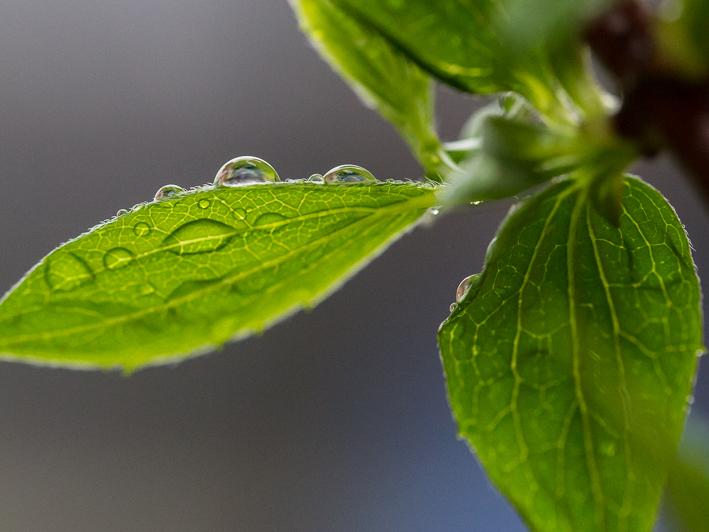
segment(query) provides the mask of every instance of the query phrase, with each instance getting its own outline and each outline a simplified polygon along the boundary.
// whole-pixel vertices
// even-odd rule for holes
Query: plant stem
[[[646,156],[653,156],[664,148],[669,149],[695,181],[709,203],[709,79],[691,79],[662,61],[653,30],[653,18],[637,1],[623,1],[591,24],[586,33],[586,38],[592,49],[605,68],[616,77],[623,96],[623,106],[614,118],[614,126],[618,134],[637,142]]]

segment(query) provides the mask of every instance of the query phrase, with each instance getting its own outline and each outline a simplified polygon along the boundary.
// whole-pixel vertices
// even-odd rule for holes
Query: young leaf
[[[445,156],[433,124],[433,86],[430,77],[376,31],[350,16],[330,0],[289,0],[299,19],[302,31],[308,35],[313,45],[338,73],[353,87],[365,104],[376,109],[398,129],[426,170],[433,175],[441,163],[441,157]]]
[[[544,47],[547,41],[522,49],[506,38],[510,32],[507,26],[518,4],[510,1],[482,0],[471,1],[445,0],[367,0],[329,0],[367,27],[374,29],[424,69],[444,82],[464,91],[481,94],[505,91],[516,91],[525,96],[546,116],[557,122],[567,123],[575,121],[576,108],[567,104],[577,96],[574,89],[570,96],[562,94],[567,86],[580,87],[591,79],[580,68],[580,46],[565,47],[564,54],[551,54],[551,50]],[[535,12],[556,13],[558,1],[534,2]],[[562,65],[563,84],[557,76],[555,65]],[[569,78],[579,75],[583,78],[578,84]],[[593,3],[598,0],[583,0]],[[594,99],[594,110],[598,107]],[[583,99],[590,99],[585,93]]]
[[[679,440],[702,339],[702,319],[699,287],[687,237],[672,208],[657,191],[635,178],[625,178],[620,227],[615,228],[591,206],[587,188],[574,181],[559,182],[526,202],[507,219],[490,248],[483,272],[439,330],[439,340],[451,404],[462,434],[475,449],[489,474],[534,531],[577,532],[606,531],[649,532],[665,478]]]
[[[166,200],[138,206],[128,214],[100,225],[49,254],[0,302],[0,351],[7,359],[66,366],[134,368],[178,359],[266,328],[299,308],[315,305],[416,222],[434,202],[435,189],[414,183],[326,184],[296,182],[200,189]]]

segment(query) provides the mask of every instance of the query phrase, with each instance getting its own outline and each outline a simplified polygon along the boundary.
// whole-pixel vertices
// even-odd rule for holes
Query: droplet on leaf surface
[[[149,234],[151,230],[149,225],[147,223],[143,222],[139,222],[134,226],[133,231],[136,236],[145,236]]]
[[[199,201],[198,206],[203,209],[205,209],[209,207],[211,203],[210,201],[206,199],[203,199]]]
[[[50,257],[45,275],[46,281],[53,290],[60,291],[70,291],[94,280],[94,275],[87,263],[72,252],[60,253],[55,257]]]
[[[158,190],[154,198],[155,201],[166,199],[173,197],[185,191],[183,188],[176,185],[165,185]]]
[[[259,216],[255,221],[253,226],[262,226],[274,224],[284,221],[288,218],[280,214],[274,213],[266,213]]]
[[[341,165],[330,170],[324,177],[324,181],[328,183],[375,183],[376,181],[375,177],[368,171],[360,166],[352,165]]]
[[[224,164],[215,177],[214,186],[238,186],[258,183],[279,182],[280,178],[274,168],[267,162],[257,157],[243,156],[231,160]]]
[[[226,224],[208,219],[202,219],[186,223],[178,228],[165,238],[162,244],[164,248],[173,253],[185,255],[212,252],[219,249],[228,243],[229,238],[233,236],[238,230]]]
[[[128,265],[132,261],[134,257],[133,253],[126,249],[121,247],[117,247],[108,251],[104,256],[103,262],[105,267],[110,270],[114,270],[122,268]]]

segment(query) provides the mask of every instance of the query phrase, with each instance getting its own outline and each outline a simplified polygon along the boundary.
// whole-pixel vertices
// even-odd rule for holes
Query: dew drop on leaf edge
[[[175,196],[185,191],[183,188],[176,185],[165,185],[158,190],[155,195],[154,200],[157,201],[170,198]]]
[[[460,302],[465,296],[469,290],[472,285],[479,276],[479,274],[475,274],[465,278],[459,285],[456,292],[456,302]]]
[[[257,157],[247,156],[242,156],[231,160],[224,164],[217,173],[214,182],[214,186],[236,186],[260,183],[265,183],[280,182],[280,178],[274,168],[264,160]]]
[[[376,181],[375,177],[367,170],[359,166],[353,165],[342,165],[334,168],[325,174],[324,179],[325,183],[375,183]]]

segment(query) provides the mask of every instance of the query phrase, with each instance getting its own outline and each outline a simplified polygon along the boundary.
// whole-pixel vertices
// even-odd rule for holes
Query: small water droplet
[[[285,216],[275,213],[266,213],[259,216],[255,221],[253,226],[261,226],[274,224],[288,220]]]
[[[185,191],[183,188],[175,185],[165,185],[159,189],[155,195],[154,200],[157,201],[167,199],[175,196]]]
[[[198,206],[203,209],[205,209],[209,207],[211,203],[210,201],[206,199],[203,199],[199,201]]]
[[[105,254],[103,259],[104,265],[108,270],[115,270],[120,269],[128,265],[133,260],[134,256],[132,252],[124,248],[118,247],[110,250]]]
[[[460,283],[456,292],[456,302],[460,302],[465,296],[474,282],[476,281],[480,274],[476,274],[470,276],[466,278]]]
[[[125,209],[120,209],[119,211],[118,209],[116,216],[119,217],[126,215],[129,211]]]
[[[457,303],[452,303],[449,308],[449,309],[451,313],[457,308]]]
[[[261,158],[245,156],[233,159],[224,164],[217,174],[214,181],[214,186],[235,186],[269,182],[279,182],[280,178],[274,168]]]
[[[147,223],[143,222],[139,222],[134,226],[133,231],[136,236],[145,236],[149,234],[151,230],[150,226]]]
[[[74,253],[59,251],[51,256],[48,260],[48,265],[45,271],[45,278],[47,283],[53,290],[60,291],[69,291],[93,281],[94,275],[88,264]]]
[[[324,183],[324,179],[322,175],[320,174],[314,174],[309,177],[307,181],[309,182],[316,183]]]
[[[370,172],[360,166],[352,165],[341,165],[330,170],[324,177],[324,181],[330,183],[374,183],[377,181]]]
[[[195,254],[215,251],[226,245],[231,237],[238,232],[235,228],[220,222],[207,219],[202,219],[186,223],[178,228],[163,240],[162,246],[170,252],[183,255],[188,254]]]
[[[233,217],[239,220],[244,220],[246,217],[246,210],[241,208],[238,208],[232,211]]]
[[[475,206],[479,205],[483,203],[482,201],[474,201],[470,203],[471,205]]]
[[[436,216],[438,215],[440,211],[439,208],[435,207],[431,208],[430,207],[429,211],[431,215]]]

